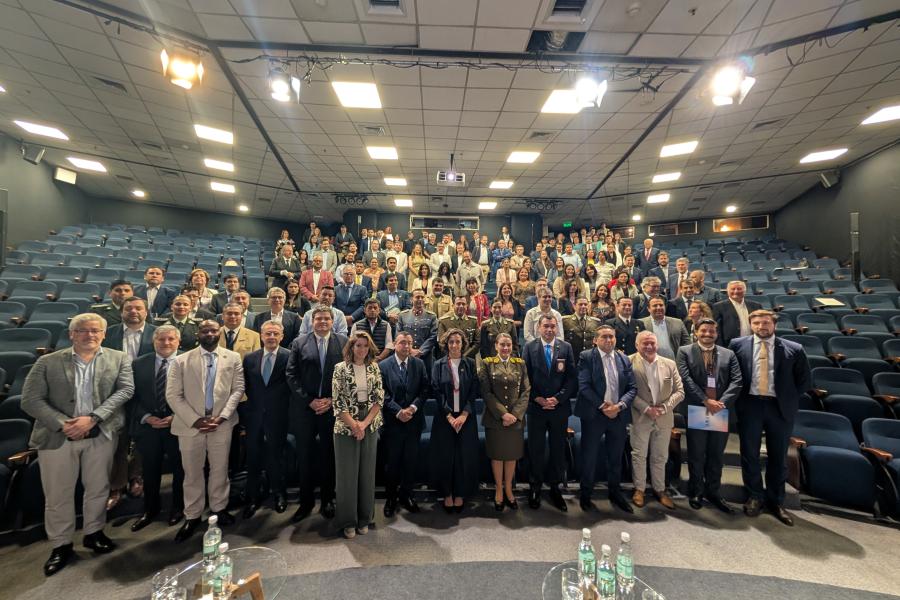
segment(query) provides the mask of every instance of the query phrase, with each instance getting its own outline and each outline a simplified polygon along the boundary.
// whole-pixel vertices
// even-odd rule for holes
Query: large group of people
[[[226,527],[236,520],[229,511],[230,472],[246,468],[242,517],[251,519],[268,498],[278,513],[288,510],[286,480],[294,468],[299,481],[299,502],[291,520],[297,522],[312,514],[318,487],[319,510],[347,539],[368,533],[375,511],[376,453],[382,440],[387,519],[401,510],[420,511],[414,492],[423,465],[445,512],[462,513],[479,486],[479,418],[494,482],[494,510],[518,509],[513,485],[517,462],[528,452],[529,507],[540,509],[545,483],[552,506],[568,511],[561,487],[567,483],[567,421],[574,412],[581,424],[579,506],[590,512],[597,474],[605,471],[610,503],[627,513],[645,505],[648,489],[666,509],[676,507],[666,488],[665,471],[675,414],[689,404],[710,418],[725,410],[737,412],[747,515],[756,517],[764,507],[789,526],[793,521],[783,507],[787,445],[799,397],[811,387],[808,362],[801,346],[774,336],[776,315],[744,300],[745,284],[729,281],[723,298],[683,256],[674,262],[649,239],[636,252],[605,226],[542,238],[528,254],[504,226],[497,237],[407,232],[405,239],[389,230],[362,229],[356,237],[344,226],[330,238],[312,222],[297,244],[284,231],[269,270],[268,310],[255,315],[239,278],[227,275],[216,292],[206,271],[196,268],[181,291],[165,286],[165,268],[149,267],[140,286],[122,280],[111,283],[109,300],[70,320],[71,347],[39,358],[24,384],[22,408],[36,419],[31,444],[38,452],[46,504],[45,527],[53,549],[43,569],[52,576],[70,561],[75,527],[74,487],[80,475],[83,487],[84,545],[98,553],[112,552],[116,544],[104,534],[105,514],[127,493],[143,497],[143,512],[130,528],[139,532],[162,513],[160,483],[165,458],[174,464],[168,525],[182,524],[174,539],[180,543],[196,533],[206,507]],[[719,494],[727,432],[693,427],[688,419],[689,506],[701,510],[704,501],[726,513],[735,511]],[[623,457],[630,436],[634,489],[629,502],[621,488]],[[419,454],[428,401],[435,403],[427,453]],[[763,434],[769,458],[764,485],[759,460]],[[293,464],[287,460],[287,433],[296,439]]]

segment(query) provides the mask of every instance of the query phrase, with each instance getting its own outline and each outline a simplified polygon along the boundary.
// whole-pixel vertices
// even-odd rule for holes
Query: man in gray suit
[[[649,308],[650,316],[640,319],[646,330],[655,334],[657,338],[657,351],[660,356],[674,360],[678,348],[691,343],[690,336],[683,322],[677,319],[665,316],[666,302],[663,297],[654,297],[649,300]]]
[[[109,492],[109,480],[118,433],[125,425],[124,406],[134,392],[131,362],[125,353],[101,347],[107,327],[106,320],[93,312],[74,316],[68,325],[72,347],[40,357],[27,376],[22,393],[22,409],[36,420],[29,445],[38,451],[45,502],[45,529],[53,550],[43,569],[48,577],[64,568],[73,555],[72,540],[76,525],[74,494],[79,475],[83,486],[83,545],[99,554],[111,552],[116,546],[103,532],[106,521],[106,503]]]

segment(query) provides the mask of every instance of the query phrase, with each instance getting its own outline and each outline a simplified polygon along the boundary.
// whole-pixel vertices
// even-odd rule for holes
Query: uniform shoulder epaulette
[[[489,357],[482,359],[482,362],[490,364],[496,364],[500,362],[500,358],[495,356],[491,357]]]
[[[590,321],[595,321],[599,323],[602,323],[602,320],[596,317],[592,316],[588,316],[588,319],[592,320]]]
[[[431,315],[437,317],[437,315],[434,311],[430,311],[426,309],[422,311],[424,312]]]
[[[97,304],[92,304],[90,307],[91,310],[110,310],[111,308],[110,304],[104,303],[101,303]]]
[[[521,358],[516,357],[512,357],[509,359],[511,363],[518,364],[524,364],[524,360]]]
[[[447,314],[443,315],[445,316],[440,317],[440,320],[447,320],[452,318],[456,316],[455,315],[454,313],[451,313]]]

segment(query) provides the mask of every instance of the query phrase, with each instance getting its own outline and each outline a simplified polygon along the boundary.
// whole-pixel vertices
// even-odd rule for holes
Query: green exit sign
[[[572,226],[572,222],[570,221],[566,221],[563,223],[563,227],[566,228],[571,228]]]

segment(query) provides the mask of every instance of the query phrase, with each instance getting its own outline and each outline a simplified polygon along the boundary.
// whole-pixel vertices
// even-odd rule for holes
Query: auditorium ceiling
[[[551,14],[560,0],[400,0],[395,7],[373,0],[0,0],[0,121],[1,134],[47,149],[44,162],[78,171],[77,185],[89,194],[131,200],[134,188],[147,192],[142,201],[231,214],[244,203],[252,216],[292,221],[337,220],[357,201],[375,210],[430,214],[542,212],[547,223],[608,221],[625,225],[636,215],[651,223],[723,216],[731,204],[740,216],[771,213],[817,183],[820,171],[838,169],[900,139],[900,120],[864,126],[861,122],[880,109],[900,103],[900,0],[587,0],[575,17]],[[586,67],[609,85],[600,105],[569,114],[540,112],[553,90],[572,89]],[[159,52],[164,46],[198,51],[205,71],[202,82],[186,92],[163,76]],[[739,59],[756,81],[741,103],[714,107],[709,86],[718,68]],[[376,84],[381,108],[344,108],[331,83],[360,82]],[[272,100],[267,75],[276,63],[303,79],[298,103]],[[552,31],[572,49],[528,54],[534,30]],[[50,139],[21,130],[15,119],[56,127],[70,139]],[[234,132],[233,145],[199,139],[194,123]],[[435,174],[449,167],[452,154],[455,171],[466,174],[465,186],[438,185]],[[97,174],[73,168],[69,155],[101,161],[109,173]],[[822,163],[800,164],[805,154],[846,147],[844,155]],[[660,158],[662,146],[697,140],[691,154]],[[366,147],[396,147],[397,160],[373,160]],[[513,151],[540,152],[531,164],[506,162]],[[207,168],[205,157],[234,164],[233,173]],[[210,181],[234,184],[234,195],[211,191]],[[676,181],[652,183],[653,175],[680,172]],[[648,195],[670,194],[667,202],[648,204]],[[384,177],[406,179],[406,186],[386,186]],[[395,207],[396,198],[412,199],[413,209]],[[493,181],[512,181],[510,189],[491,189]],[[477,209],[487,199],[498,203],[492,212]]]

